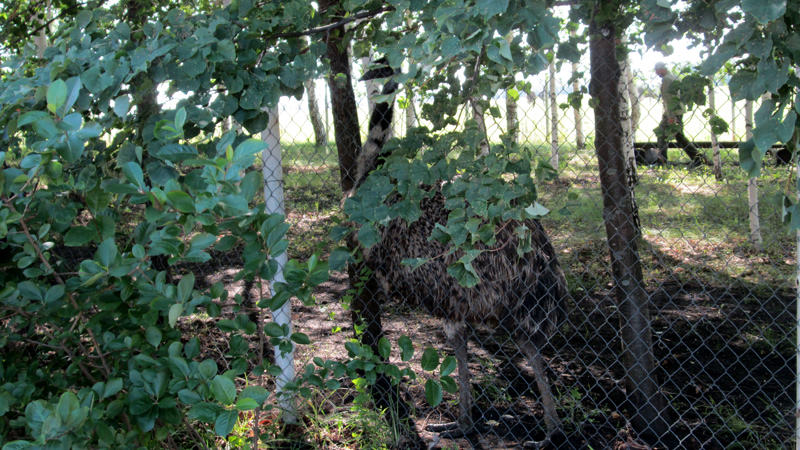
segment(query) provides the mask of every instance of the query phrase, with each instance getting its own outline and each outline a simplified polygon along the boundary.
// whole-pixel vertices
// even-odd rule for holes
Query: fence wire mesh
[[[711,166],[694,167],[683,149],[670,146],[666,164],[638,164],[634,189],[640,224],[639,252],[650,317],[656,383],[667,404],[662,413],[677,440],[674,448],[789,448],[794,432],[795,335],[795,237],[787,233],[779,209],[770,201],[784,183],[791,183],[793,172],[773,161],[765,161],[754,204],[753,184],[739,167],[737,144],[746,139],[751,120],[745,116],[759,106],[732,102],[724,85],[714,86],[716,114],[729,123],[729,132],[713,137],[703,110],[697,106],[683,115],[683,132],[691,142],[731,141],[731,145],[719,149],[723,179],[716,179]],[[492,108],[485,112],[489,142],[495,142],[515,123],[517,143],[530,149],[530,157],[552,162],[559,176],[539,186],[540,201],[552,211],[542,221],[567,278],[569,312],[564,323],[542,349],[547,365],[546,373],[567,438],[563,448],[640,448],[629,425],[630,405],[620,328],[626,324],[613,291],[612,262],[608,248],[593,113],[585,98],[578,110],[568,105],[568,94],[574,90],[566,64],[550,85],[547,73],[531,80],[531,92],[501,93],[489,100]],[[421,369],[422,348],[434,347],[443,355],[454,355],[441,320],[409,303],[411,299],[375,286],[366,286],[382,303],[381,318],[384,335],[392,342],[408,335],[417,350],[412,360],[396,364],[414,369],[419,378],[403,380],[400,398],[412,406],[414,422],[395,435],[380,427],[364,429],[376,447],[414,448],[422,438],[433,448],[519,448],[524,442],[544,437],[544,412],[534,373],[509,330],[486,323],[469,323],[467,343],[476,428],[463,438],[427,432],[425,426],[457,420],[461,415],[459,394],[444,393],[444,403],[432,409],[425,398],[425,382],[439,374]],[[285,98],[279,106],[286,215],[291,225],[289,255],[302,260],[316,253],[326,256],[336,244],[328,237],[339,216],[342,194],[332,113],[325,80],[314,80],[315,103]],[[352,317],[343,304],[350,288],[347,273],[336,273],[316,291],[317,306],[293,305],[294,328],[310,335],[313,345],[299,348],[295,366],[301,371],[315,356],[345,360],[345,343],[354,336]],[[325,448],[336,448],[366,419],[350,407],[362,387],[344,379],[343,387],[333,393],[317,393],[299,407],[302,416],[347,424],[340,430],[318,438]],[[634,138],[639,155],[656,143],[664,109],[659,93],[661,81],[653,72],[635,73],[630,84]],[[233,277],[243,263],[242,250],[221,254],[211,263],[182,269],[204,276],[209,284],[224,280],[231,295],[265,296],[267,292]],[[416,106],[405,100],[395,116],[394,135],[404,136],[411,118],[425,124],[417,114],[424,99],[415,98]],[[370,106],[363,86],[357,86],[363,143]],[[712,162],[713,148],[698,148]],[[224,357],[231,349],[211,349]],[[484,279],[482,283],[499,283],[503,280]],[[435,287],[418,285],[419,291]]]

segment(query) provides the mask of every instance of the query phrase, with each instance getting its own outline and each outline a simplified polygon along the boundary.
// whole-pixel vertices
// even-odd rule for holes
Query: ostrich
[[[443,320],[444,333],[455,352],[458,368],[460,415],[455,423],[429,426],[430,431],[449,433],[453,436],[472,431],[474,424],[471,413],[473,402],[468,364],[466,322],[481,323],[494,323],[513,333],[514,341],[533,369],[545,414],[547,436],[544,441],[533,443],[538,448],[547,445],[555,435],[561,433],[561,425],[557,415],[555,401],[545,373],[545,363],[540,350],[562,322],[566,314],[566,280],[552,245],[538,219],[509,220],[498,226],[495,235],[497,244],[490,247],[479,243],[478,249],[486,250],[471,263],[482,282],[471,288],[462,287],[447,271],[447,267],[464,255],[460,252],[449,253],[446,245],[429,238],[436,224],[447,224],[449,212],[440,188],[430,187],[435,193],[421,202],[422,217],[411,224],[398,217],[380,229],[380,241],[369,249],[363,248],[364,262],[387,295],[399,295],[408,303],[420,306],[433,316]],[[385,101],[376,105],[371,115],[367,140],[359,157],[355,185],[344,198],[351,197],[371,172],[384,162],[381,151],[391,132],[393,105]],[[382,91],[384,95],[394,93],[399,86],[393,77],[400,72],[385,66],[367,71],[360,80],[389,78]],[[522,225],[532,231],[531,251],[518,255],[519,238],[514,230]],[[400,263],[407,258],[425,258],[431,260],[416,270]],[[358,245],[357,231],[349,236],[353,248]]]

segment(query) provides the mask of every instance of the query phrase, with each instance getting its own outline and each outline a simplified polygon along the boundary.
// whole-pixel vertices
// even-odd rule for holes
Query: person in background
[[[691,161],[691,167],[697,167],[702,164],[711,165],[708,160],[683,133],[683,116],[685,110],[679,99],[675,90],[671,88],[673,82],[677,80],[677,76],[669,71],[665,63],[659,61],[655,66],[655,73],[662,78],[661,89],[661,97],[664,107],[664,111],[661,123],[655,131],[657,137],[658,147],[657,151],[646,152],[645,161],[650,164],[666,164],[668,160],[667,153],[669,141],[673,138],[689,157]]]

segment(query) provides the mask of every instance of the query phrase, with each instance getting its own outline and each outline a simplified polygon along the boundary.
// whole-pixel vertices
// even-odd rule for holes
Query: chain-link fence
[[[795,174],[774,160],[766,160],[758,182],[749,179],[739,166],[738,144],[745,140],[758,104],[732,103],[726,86],[720,83],[714,89],[715,112],[730,125],[729,132],[713,137],[702,107],[696,107],[682,115],[682,131],[708,159],[698,167],[674,141],[660,164],[638,164],[633,188],[641,233],[638,250],[649,311],[655,381],[664,404],[659,416],[669,423],[670,436],[657,445],[678,448],[789,448],[794,428],[795,297],[796,240],[782,223],[781,210],[771,200]],[[567,82],[570,68],[566,65],[559,71],[532,79],[530,92],[497,95],[489,101],[493,111],[484,113],[490,143],[516,126],[515,140],[535,157],[552,163],[559,176],[539,185],[540,202],[552,211],[542,221],[568,282],[566,321],[541,349],[546,361],[546,373],[565,435],[562,448],[643,448],[631,426],[631,386],[626,381],[625,343],[620,330],[628,324],[615,293],[595,139],[595,118],[585,96],[580,109],[570,107],[568,96],[576,87]],[[348,379],[337,392],[317,393],[298,407],[305,426],[318,430],[315,440],[325,448],[337,448],[361,432],[362,448],[502,448],[514,448],[545,437],[545,412],[535,373],[512,330],[492,323],[469,323],[466,342],[476,427],[464,436],[427,431],[426,426],[458,420],[462,415],[460,394],[445,393],[443,403],[433,409],[425,399],[425,382],[440,375],[423,369],[423,348],[434,347],[442,356],[454,354],[440,317],[449,311],[428,313],[399,292],[366,285],[381,302],[382,334],[395,344],[402,335],[410,338],[417,350],[409,362],[391,361],[414,370],[419,377],[402,381],[400,399],[412,407],[410,426],[392,432],[373,410],[350,408],[362,386]],[[315,101],[284,99],[279,108],[287,221],[291,222],[289,255],[299,258],[328,254],[336,245],[328,234],[339,218],[342,194],[333,119],[325,80],[316,80]],[[316,291],[317,306],[293,305],[293,327],[309,335],[313,345],[300,347],[295,365],[299,371],[315,357],[345,360],[345,343],[354,337],[352,316],[344,305],[352,294],[347,273],[336,273]],[[661,79],[647,70],[629,78],[631,128],[638,154],[656,147],[664,109],[660,91]],[[229,252],[210,263],[188,269],[212,282],[224,281],[232,295],[269,295],[234,277],[242,257]],[[410,120],[425,124],[418,114],[423,98],[411,103],[403,94],[394,119],[395,135],[404,135]],[[369,107],[363,86],[356,86],[364,143]],[[719,152],[722,179],[714,178],[715,152]],[[483,279],[481,283],[502,283],[501,279]],[[441,298],[443,308],[457,300]],[[223,358],[228,349],[215,349]]]

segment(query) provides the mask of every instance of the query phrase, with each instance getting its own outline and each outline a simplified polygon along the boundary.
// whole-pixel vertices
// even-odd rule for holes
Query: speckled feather
[[[496,232],[496,244],[473,260],[472,264],[481,282],[471,288],[462,287],[447,271],[447,267],[462,257],[464,252],[448,254],[449,248],[445,245],[429,239],[436,224],[446,224],[450,211],[445,208],[445,199],[437,186],[433,198],[426,198],[421,205],[421,217],[410,225],[399,217],[380,229],[381,241],[369,249],[364,249],[365,262],[381,283],[387,295],[398,296],[406,302],[422,306],[432,315],[443,319],[459,328],[465,321],[499,325],[539,347],[556,331],[566,315],[566,280],[552,245],[538,220],[510,221],[499,226]],[[345,197],[351,196],[373,170],[383,163],[382,147],[391,135],[393,105],[387,102],[376,104],[371,115],[367,140],[358,159],[358,170],[354,187]],[[520,241],[514,230],[522,224],[532,231],[531,251],[519,256],[516,251]],[[367,72],[361,80],[392,76],[396,72],[386,66]],[[431,260],[415,270],[400,262],[408,258],[423,258]],[[399,86],[391,77],[383,87],[382,94],[392,94]],[[357,232],[351,236],[353,246],[357,244]]]
[[[566,307],[566,280],[552,245],[538,220],[510,221],[497,228],[495,244],[471,262],[481,282],[471,288],[462,287],[445,269],[464,255],[461,251],[447,255],[449,247],[436,241],[428,240],[436,224],[446,224],[449,212],[445,207],[444,196],[437,190],[433,198],[424,200],[421,205],[422,213],[420,219],[410,224],[401,219],[395,219],[380,230],[381,241],[364,252],[365,262],[373,271],[388,295],[396,296],[413,305],[420,305],[431,314],[458,326],[466,321],[500,326],[511,332],[516,332],[519,338],[526,337],[539,348],[554,333],[565,317]],[[518,237],[514,230],[522,224],[532,231],[532,251],[517,256]],[[400,262],[407,258],[434,258],[415,270]]]
[[[457,427],[466,432],[473,427],[472,408],[474,401],[471,393],[466,341],[463,335],[465,321],[498,326],[514,334],[516,343],[528,359],[535,374],[545,414],[547,433],[545,440],[534,444],[538,448],[548,445],[551,439],[561,428],[556,406],[544,369],[544,360],[539,351],[566,316],[566,280],[552,245],[538,220],[508,221],[499,225],[495,232],[495,244],[489,248],[478,246],[483,252],[471,263],[480,281],[475,287],[464,288],[447,271],[447,267],[460,259],[463,254],[460,250],[448,255],[450,247],[429,238],[437,223],[445,226],[449,215],[439,182],[432,195],[422,200],[420,218],[410,224],[398,217],[379,229],[380,241],[369,248],[363,248],[364,263],[372,270],[374,279],[379,281],[387,295],[397,297],[410,304],[420,305],[435,317],[444,319],[443,328],[455,352],[458,365],[460,414]],[[350,198],[373,170],[383,163],[382,147],[391,134],[393,107],[390,103],[377,104],[371,116],[368,138],[358,159],[358,170],[354,187],[345,195]],[[531,251],[518,256],[519,240],[516,229],[523,225],[531,231]],[[369,71],[362,79],[392,77],[391,68],[386,67]],[[409,258],[430,260],[416,269],[400,263]],[[392,78],[383,88],[383,94],[395,92],[397,85]],[[357,231],[349,236],[351,248],[359,245]],[[451,429],[447,424],[442,424],[441,430]],[[396,195],[389,203],[399,201]]]

